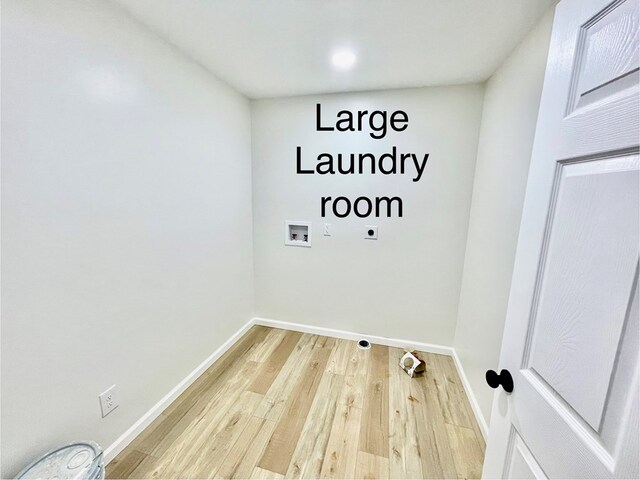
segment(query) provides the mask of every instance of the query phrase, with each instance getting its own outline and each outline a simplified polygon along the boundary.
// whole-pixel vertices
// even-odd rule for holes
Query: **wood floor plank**
[[[148,455],[153,455],[153,451],[162,440],[166,434],[172,427],[174,423],[167,419],[169,417],[162,412],[149,426],[130,443],[129,448],[139,451]]]
[[[285,475],[287,471],[298,440],[325,369],[331,350],[327,348],[313,348],[310,360],[304,367],[303,375],[299,380],[288,402],[265,451],[258,465],[263,469]]]
[[[469,409],[471,414],[474,415],[473,428],[476,438],[477,441],[482,451],[485,452],[486,448],[486,442],[481,430],[477,421],[475,421],[475,415],[471,409],[471,407],[469,404]],[[465,395],[466,397],[466,392]]]
[[[194,405],[189,409],[181,410],[175,410],[169,415],[162,415],[159,419],[158,423],[155,422],[138,437],[133,441],[132,446],[154,457],[161,457],[173,443],[205,409],[211,400],[210,396],[203,393],[198,403]]]
[[[255,467],[250,478],[256,480],[279,480],[284,478],[284,475],[263,469],[259,467]]]
[[[428,369],[423,376],[415,378],[411,385],[412,396],[424,407],[417,411],[420,448],[423,474],[424,478],[456,478],[457,474],[450,445],[445,421],[439,401],[434,380]]]
[[[388,381],[389,371],[389,348],[374,344],[369,351],[371,355],[367,376],[366,392],[364,402],[359,445],[360,451],[383,457],[388,457],[389,399]]]
[[[460,390],[461,385],[453,364],[451,357],[442,355],[432,354],[425,354],[425,361],[427,364],[427,368],[434,380],[439,400],[446,423],[460,426],[468,428],[472,428],[472,420],[468,415],[464,402],[465,394]]]
[[[354,342],[340,339],[336,341],[327,365],[326,370],[328,372],[345,376],[351,355]]]
[[[334,346],[336,343],[338,339],[334,338],[335,337],[320,336],[316,336],[313,348],[323,348],[331,350]]]
[[[163,412],[167,416],[171,415],[176,409],[185,412],[189,410],[193,404],[199,400],[202,393],[210,389],[212,385],[219,381],[223,382],[234,374],[237,369],[237,364],[240,359],[247,361],[249,355],[265,341],[270,331],[269,328],[261,326],[254,326],[233,345],[195,382],[177,399]]]
[[[286,332],[277,346],[272,352],[270,356],[266,359],[254,381],[249,388],[250,391],[261,394],[266,394],[273,382],[280,372],[290,355],[302,336],[301,332]]]
[[[254,349],[252,351],[248,357],[248,361],[252,361],[258,363],[262,363],[268,359],[271,354],[281,342],[284,337],[289,331],[287,330],[273,328],[269,330],[266,339]]]
[[[389,466],[387,458],[360,451],[357,456],[357,460],[355,476],[356,479],[389,479]]]
[[[325,371],[308,414],[289,464],[285,478],[292,479],[309,479],[319,478],[337,407],[338,395],[343,386],[344,376]]]
[[[196,440],[197,444],[193,446],[198,449],[198,457],[192,458],[187,468],[183,468],[179,473],[182,478],[213,478],[221,466],[223,461],[236,441],[240,436],[250,420],[255,409],[262,399],[261,395],[246,390],[240,397],[227,408],[224,417],[210,420],[211,424],[217,424],[217,428],[207,430],[210,437]]]
[[[474,414],[468,397],[465,390],[452,357],[440,355],[438,359],[440,363],[440,368],[443,371],[449,387],[456,390],[455,399],[456,405],[454,417],[461,418],[464,424],[454,423],[457,425],[473,429],[477,440],[482,450],[485,451],[485,441]]]
[[[418,379],[409,377],[399,366],[399,361],[405,351],[398,348],[389,348],[389,451],[388,455],[389,461],[389,478],[396,479],[423,478],[421,452],[419,441],[420,432],[418,428],[418,423],[423,420],[419,412],[424,407],[418,398],[413,396],[411,384]]]
[[[272,421],[277,422],[281,415],[284,407],[300,378],[304,373],[304,367],[308,362],[317,339],[315,335],[307,334],[303,334],[298,343],[290,355],[276,378],[267,392],[261,404],[256,411],[255,415]]]
[[[239,385],[236,381],[244,365],[244,361],[240,361],[267,338],[269,328],[257,326],[252,328],[217,361],[177,399],[160,416],[132,442],[131,447],[152,456],[159,457],[163,455],[169,447],[195,419],[201,416],[210,403],[220,396],[229,388],[233,388]],[[223,387],[229,383],[229,387]]]
[[[257,364],[250,362],[242,362],[242,367],[238,374],[231,379],[211,395],[209,400],[196,417],[186,426],[181,424],[177,425],[178,435],[169,435],[174,440],[164,448],[164,452],[159,458],[166,468],[184,478],[183,472],[188,472],[194,461],[193,454],[204,448],[210,440],[219,430],[221,425],[225,425],[231,409],[241,401],[241,397],[249,399],[255,399],[256,405],[262,400],[260,395],[250,392],[252,396],[243,396],[248,385],[253,380],[253,376],[257,370]],[[179,422],[187,421],[190,417],[186,415]],[[161,478],[164,474],[161,469],[158,474]],[[206,395],[203,401],[207,401]]]
[[[367,373],[371,356],[370,351],[361,349],[357,347],[357,342],[353,341],[343,341],[348,345],[349,351],[348,362],[345,371],[345,384],[340,395],[340,402],[352,407],[363,408],[364,404],[364,398],[367,381]]]
[[[340,403],[349,407],[362,409],[364,406],[364,399],[366,391],[367,378],[366,374],[360,376],[350,375],[344,377],[344,385],[342,391],[340,392],[339,403]]]
[[[360,424],[362,416],[362,409],[338,402],[337,408],[326,449],[320,473],[320,478],[329,479],[354,479],[358,448],[359,442]]]
[[[112,479],[129,478],[143,460],[144,460],[149,456],[139,451],[132,449],[126,449],[107,465],[106,472],[106,478]]]
[[[482,472],[482,463],[484,454],[476,438],[475,432],[471,429],[454,425],[447,424],[446,427],[452,449],[455,466],[457,473],[457,478],[462,479],[480,479]]]
[[[245,479],[251,476],[254,468],[263,454],[269,440],[275,429],[276,423],[262,418],[253,416],[250,420],[239,438],[230,450],[223,462],[215,477],[219,479]]]
[[[369,367],[370,355],[371,351],[358,348],[356,341],[345,341],[349,346],[349,350],[350,354],[348,360],[348,364],[345,372],[345,376],[366,376]]]
[[[207,408],[214,402],[227,394],[228,390],[242,390],[248,380],[247,375],[255,372],[248,372],[247,367],[256,369],[250,361],[248,365],[245,360],[256,347],[265,341],[269,332],[269,328],[257,326],[252,328],[217,361],[188,389],[168,408],[163,413],[164,418],[157,420],[132,442],[132,447],[142,452],[155,457],[161,457],[178,437],[185,431],[194,420],[202,416]]]
[[[157,458],[152,456],[145,456],[145,458],[130,472],[125,476],[118,477],[120,478],[143,479],[153,479],[174,478],[178,478],[177,473],[171,470],[170,467]],[[115,476],[108,478],[116,478]]]

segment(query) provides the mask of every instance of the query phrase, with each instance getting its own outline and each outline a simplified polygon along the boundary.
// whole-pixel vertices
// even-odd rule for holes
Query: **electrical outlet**
[[[325,223],[323,232],[324,236],[331,236],[331,224],[327,223]]]
[[[378,238],[378,226],[365,226],[365,233],[364,238],[367,239],[377,240]]]
[[[99,395],[100,404],[103,418],[116,408],[118,407],[118,403],[115,390],[116,385],[114,384],[108,389],[106,391]]]

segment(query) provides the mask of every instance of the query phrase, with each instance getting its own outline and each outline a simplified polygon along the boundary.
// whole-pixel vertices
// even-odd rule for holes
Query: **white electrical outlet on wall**
[[[369,226],[365,226],[365,233],[364,238],[366,239],[377,240],[378,238],[378,226],[373,226],[367,225]]]
[[[103,418],[116,408],[118,404],[116,397],[115,390],[116,385],[114,383],[111,387],[101,394],[99,396],[101,408]]]

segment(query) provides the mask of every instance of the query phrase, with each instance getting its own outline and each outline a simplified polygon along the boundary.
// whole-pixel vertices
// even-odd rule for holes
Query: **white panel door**
[[[638,342],[639,174],[639,9],[637,0],[563,0],[557,5],[527,188],[499,368],[510,371],[515,385],[511,395],[501,390],[495,394],[483,476],[489,478],[639,478],[638,438],[639,382]]]

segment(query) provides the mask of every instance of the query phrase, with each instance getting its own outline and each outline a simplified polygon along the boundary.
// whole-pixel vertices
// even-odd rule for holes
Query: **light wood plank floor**
[[[255,326],[168,408],[107,467],[107,478],[256,478],[263,479],[302,478],[480,478],[485,445],[451,358],[446,356],[424,353],[428,371],[423,377],[411,379],[397,366],[403,350],[375,345],[367,352],[356,348],[356,342]]]

